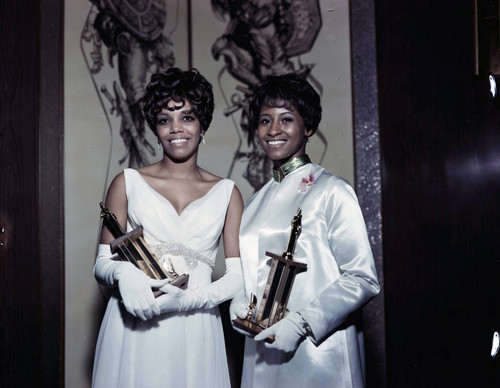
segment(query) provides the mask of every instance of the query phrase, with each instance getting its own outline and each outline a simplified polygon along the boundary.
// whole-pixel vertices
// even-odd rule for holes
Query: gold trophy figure
[[[115,238],[110,244],[111,252],[118,253],[122,260],[127,260],[147,274],[150,277],[156,279],[169,279],[171,284],[180,288],[185,289],[190,275],[186,274],[178,275],[171,265],[167,271],[159,262],[157,258],[150,250],[143,236],[143,228],[139,227],[126,234],[118,222],[115,215],[100,202],[101,211],[100,215],[105,225]],[[163,293],[155,289],[154,294],[157,297]]]
[[[286,316],[286,308],[295,278],[297,274],[307,270],[307,264],[297,262],[293,260],[293,255],[298,237],[301,233],[301,219],[302,217],[300,207],[291,222],[291,231],[286,250],[281,256],[266,251],[266,256],[271,257],[272,260],[269,274],[261,301],[257,313],[255,313],[256,303],[256,297],[252,293],[252,299],[250,303],[249,309],[246,319],[237,318],[232,322],[236,327],[249,333],[255,335],[274,324]],[[272,342],[273,338],[269,338],[265,341]]]

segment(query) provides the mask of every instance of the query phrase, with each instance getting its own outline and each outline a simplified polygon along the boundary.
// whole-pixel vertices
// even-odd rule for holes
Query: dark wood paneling
[[[64,345],[63,288],[63,213],[62,190],[62,18],[63,1],[59,0],[47,0],[41,4],[9,0],[0,2],[0,208],[0,253],[0,342],[2,357],[0,372],[0,387],[63,387]]]
[[[6,227],[7,243],[0,248],[0,335],[2,359],[0,374],[1,387],[23,387],[40,385],[40,349],[38,345],[40,336],[40,300],[39,225],[37,197],[38,181],[38,132],[38,52],[39,14],[37,8],[33,8],[32,3],[9,0],[0,2],[0,181],[0,225]]]
[[[497,243],[500,229],[500,140],[497,113],[488,97],[486,84],[483,78],[474,76],[473,27],[473,9],[471,1],[445,2],[417,1],[376,1],[380,133],[382,162],[384,267],[385,275],[387,378],[389,387],[496,386],[500,365],[491,361],[489,355],[493,330],[500,327],[500,263]]]

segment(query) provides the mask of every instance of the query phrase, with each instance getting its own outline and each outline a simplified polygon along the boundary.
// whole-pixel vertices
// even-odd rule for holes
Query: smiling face
[[[170,100],[167,105],[157,116],[156,130],[164,151],[165,156],[175,161],[186,161],[192,157],[196,157],[202,133],[200,126],[200,122],[197,117],[193,112],[189,101],[185,100],[184,103]]]
[[[270,107],[263,105],[260,112],[259,120],[257,130],[257,135],[259,143],[267,155],[274,163],[275,168],[279,168],[283,163],[293,158],[304,154],[307,140],[307,136],[311,135],[312,131],[305,129],[304,121],[300,114],[292,107],[283,106],[281,107]]]

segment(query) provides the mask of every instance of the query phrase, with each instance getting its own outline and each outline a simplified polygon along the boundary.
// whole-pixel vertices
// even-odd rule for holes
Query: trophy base
[[[178,277],[178,278],[174,280],[169,283],[170,284],[177,287],[182,289],[186,289],[187,287],[188,282],[189,278],[189,274],[183,274]],[[155,298],[161,296],[159,295],[163,295],[163,293],[161,290],[154,289],[153,292],[153,296],[154,294]]]
[[[181,275],[176,279],[170,283],[170,284],[180,288],[182,289],[186,289],[188,284],[189,276],[189,274],[184,274],[182,275]]]
[[[247,319],[236,318],[236,319],[232,321],[233,325],[241,330],[242,330],[248,333],[253,337],[263,331],[265,329],[256,323]],[[275,339],[274,336],[269,336],[271,337],[267,337],[265,341],[268,343],[272,343]]]
[[[254,336],[258,334],[265,329],[263,329],[263,328],[254,322],[251,321],[247,319],[236,318],[236,319],[232,321],[233,325],[241,330],[242,330]]]

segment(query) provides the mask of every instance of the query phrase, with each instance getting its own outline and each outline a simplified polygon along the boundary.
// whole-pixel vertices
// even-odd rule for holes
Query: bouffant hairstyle
[[[268,77],[262,82],[256,91],[250,104],[249,111],[249,121],[253,129],[257,129],[262,106],[279,108],[284,107],[288,109],[293,108],[300,114],[304,121],[306,129],[312,131],[311,136],[317,130],[322,114],[322,109],[319,95],[309,82],[302,77],[293,73],[288,74]]]
[[[206,131],[211,123],[214,109],[214,100],[212,86],[195,68],[185,71],[178,68],[170,68],[163,72],[159,72],[152,75],[143,99],[143,110],[147,123],[156,136],[157,115],[167,106],[168,102],[172,100],[176,102],[182,103],[187,100],[190,104],[194,113],[200,122],[201,131]]]

